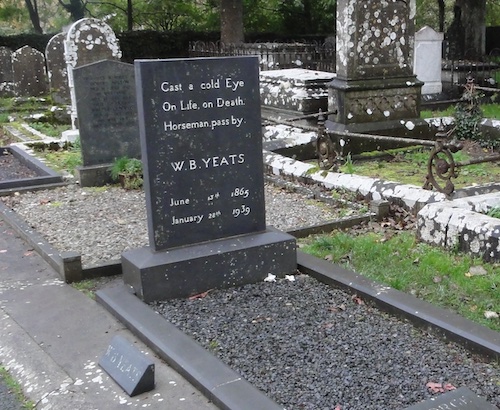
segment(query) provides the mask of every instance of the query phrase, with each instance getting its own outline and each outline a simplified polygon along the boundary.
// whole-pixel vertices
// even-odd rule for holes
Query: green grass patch
[[[421,110],[421,118],[426,119],[424,118],[446,117],[444,116],[453,117],[455,112],[455,106],[453,105],[443,110]],[[500,104],[481,104],[482,116],[483,118],[500,119]]]
[[[24,409],[31,410],[35,408],[35,404],[26,398],[19,383],[17,382],[3,366],[0,366],[0,377],[4,382],[8,388],[11,393],[14,394],[18,402],[21,404]]]
[[[66,131],[70,129],[70,125],[64,125],[54,124],[43,122],[30,122],[29,126],[47,136],[56,138],[60,138],[63,131]]]
[[[421,186],[425,183],[427,172],[427,166],[431,151],[431,147],[421,147],[384,151],[392,159],[378,158],[374,157],[382,152],[368,153],[347,162],[340,167],[340,172],[366,176],[388,180],[406,184]],[[450,179],[457,189],[474,185],[479,185],[500,181],[500,166],[496,163],[491,162],[465,166],[460,168],[458,173],[458,177]],[[454,162],[465,161],[470,159],[469,155],[462,151],[453,154]]]
[[[489,311],[500,312],[500,270],[498,265],[486,264],[469,256],[444,250],[417,241],[414,234],[410,232],[399,232],[388,239],[381,233],[369,233],[356,236],[343,232],[335,232],[329,235],[313,236],[299,240],[302,251],[321,258],[325,258],[385,285],[413,295],[433,304],[454,311],[462,316],[500,332],[500,319],[485,319],[484,312]],[[470,268],[478,265],[482,266],[487,273],[483,275],[469,275]]]

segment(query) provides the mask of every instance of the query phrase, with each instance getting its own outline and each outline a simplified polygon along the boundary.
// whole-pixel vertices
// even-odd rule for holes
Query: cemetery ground
[[[299,302],[305,294],[323,298],[321,310],[297,325],[301,328],[312,323],[322,331],[317,338],[329,340],[336,348],[357,349],[347,344],[347,339],[358,339],[358,346],[380,343],[390,349],[401,349],[407,339],[421,340],[411,347],[432,356],[436,354],[429,346],[439,342],[420,339],[419,332],[410,327],[399,328],[389,316],[380,315],[375,308],[361,298],[325,289],[299,274],[294,282],[284,280],[259,284],[237,294],[234,290],[219,293],[214,291],[190,301],[176,301],[171,306],[160,304],[157,309],[166,313],[171,321],[175,322],[208,349],[221,357],[226,353],[233,355],[228,361],[239,363],[246,378],[281,402],[287,393],[275,379],[282,378],[293,384],[298,397],[292,408],[315,408],[309,407],[324,386],[300,388],[300,381],[292,378],[292,373],[313,380],[323,366],[329,366],[316,357],[305,359],[298,358],[296,352],[307,345],[308,339],[296,340],[299,347],[286,345],[284,332],[279,339],[261,341],[267,352],[257,351],[254,358],[248,345],[239,344],[243,358],[227,346],[238,342],[224,339],[224,330],[230,338],[235,335],[224,329],[213,334],[218,314],[226,312],[227,303],[235,299],[255,310],[247,314],[256,339],[248,338],[254,345],[260,334],[277,334],[268,330],[269,326],[283,329],[292,323],[285,318],[295,315],[288,311],[282,319],[273,309],[283,304],[293,311],[311,312]],[[488,264],[455,251],[446,251],[416,242],[414,232],[414,215],[394,205],[389,217],[382,221],[372,221],[328,234],[316,235],[298,240],[300,249],[346,267],[389,286],[452,310],[496,331],[500,330],[499,319],[493,314],[499,311],[498,286],[500,282],[499,264]],[[2,198],[5,203],[14,209],[61,250],[75,250],[75,244],[85,242],[94,228],[87,226],[85,232],[70,233],[68,221],[58,226],[58,215],[68,213],[76,227],[86,224],[88,212],[80,221],[78,205],[95,201],[94,223],[112,230],[111,241],[125,248],[119,241],[131,242],[130,231],[136,231],[145,225],[145,211],[134,206],[143,200],[141,191],[125,191],[116,186],[93,189],[72,187]],[[448,382],[472,386],[481,391],[481,383],[456,376],[452,368],[440,372],[437,368],[449,359],[465,369],[464,364],[483,360],[463,352],[453,344],[446,344],[439,362],[421,360],[421,377],[427,373],[423,369],[436,367],[432,380],[426,380],[418,394],[414,382],[397,378],[367,382],[357,389],[368,389],[366,395],[381,401],[388,395],[398,396],[397,389],[407,383],[403,399],[413,403],[430,396]],[[328,222],[337,218],[365,213],[369,203],[351,193],[336,191],[331,193],[330,202],[316,201],[317,194],[307,186],[296,184],[278,188],[269,183],[267,202],[275,197],[282,207],[279,194],[294,195],[292,191],[298,191],[293,214],[307,213],[304,205],[311,205],[311,212],[321,216],[314,223]],[[342,380],[348,385],[359,380],[352,369],[365,367],[367,358],[360,349],[357,356],[348,356],[348,367],[339,364],[327,377]],[[481,381],[489,386],[483,394],[494,395],[499,389],[498,368],[495,364],[485,365]],[[278,354],[277,346],[284,355],[288,346],[289,360],[299,363],[301,371],[289,365],[283,366],[265,362]],[[127,212],[118,216],[104,205],[116,201],[117,197],[124,201]],[[47,161],[55,168],[71,172],[74,162],[65,159],[57,163],[46,156]],[[372,320],[390,324],[390,330],[382,332],[382,340],[372,338],[378,328]],[[94,280],[77,286],[94,291],[107,281]],[[334,397],[335,403],[356,399],[348,397],[357,388],[346,389],[345,397]],[[354,324],[351,330],[336,328],[334,322],[350,322]],[[78,150],[54,151],[54,157],[70,156]],[[290,229],[309,222],[293,220],[291,224],[279,228]],[[266,311],[254,304],[256,299],[267,300]],[[106,244],[97,241],[90,245],[98,249],[107,248]],[[276,215],[278,220],[291,220],[291,214]],[[271,298],[272,286],[280,289],[275,300]],[[103,257],[112,259],[121,253],[119,249]],[[251,368],[251,361],[264,363],[264,367]],[[294,283],[303,286],[295,295]],[[378,350],[371,352],[371,357],[381,357]],[[390,370],[378,362],[379,371]],[[31,220],[36,215],[44,215],[42,220]],[[284,367],[284,373],[278,373],[277,367]],[[362,327],[367,333],[361,332],[355,327]],[[391,163],[379,168],[391,168]],[[391,356],[380,361],[392,361]],[[210,317],[204,322],[206,311]],[[494,170],[499,165],[489,164]],[[405,361],[410,353],[404,352]],[[378,373],[374,372],[370,377],[375,378]],[[488,176],[492,169],[483,172]],[[241,333],[250,332],[246,327]],[[104,234],[93,232],[97,237]],[[338,332],[344,332],[341,339]]]

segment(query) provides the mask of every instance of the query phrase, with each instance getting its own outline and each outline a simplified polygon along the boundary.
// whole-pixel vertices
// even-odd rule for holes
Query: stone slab
[[[153,361],[149,359],[139,351],[121,335],[115,335],[112,339],[105,352],[99,361],[99,365],[121,386],[130,397],[153,390],[155,386],[155,366]]]
[[[76,176],[79,182],[80,186],[85,187],[93,187],[102,186],[113,183],[109,170],[112,164],[98,164],[100,165],[86,166],[82,166],[76,167]]]
[[[498,410],[497,407],[489,403],[466,387],[461,387],[461,388],[439,395],[423,402],[407,408],[404,410],[448,410],[452,409],[473,410]]]
[[[146,302],[186,297],[216,288],[224,288],[262,281],[270,273],[280,276],[296,272],[296,246],[294,237],[271,228],[264,232],[242,235],[210,242],[181,247],[155,253],[150,247],[139,248],[127,251],[122,254],[123,279],[125,283],[132,286],[137,295]]]

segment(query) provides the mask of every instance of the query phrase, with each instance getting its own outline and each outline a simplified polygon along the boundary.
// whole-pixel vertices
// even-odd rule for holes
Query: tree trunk
[[[133,7],[132,0],[127,0],[127,25],[128,31],[132,31],[133,29]]]
[[[221,42],[227,44],[238,44],[244,42],[243,17],[243,0],[221,0],[220,5],[221,36]]]
[[[468,59],[479,59],[485,55],[485,38],[486,4],[486,0],[455,0],[455,7],[459,7],[461,10],[461,22],[464,29],[464,57]]]
[[[25,3],[28,10],[31,22],[36,33],[43,34],[43,31],[41,27],[37,4],[36,0],[25,0]]]
[[[439,32],[444,32],[445,14],[445,1],[443,0],[438,0],[439,14]]]
[[[60,5],[68,12],[70,13],[72,22],[75,22],[85,17],[85,5],[82,0],[69,0],[69,3],[64,3],[63,0],[58,0]]]

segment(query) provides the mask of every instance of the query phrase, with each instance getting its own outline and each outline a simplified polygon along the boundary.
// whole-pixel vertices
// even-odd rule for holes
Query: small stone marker
[[[449,410],[453,409],[462,410],[498,410],[498,408],[477,395],[469,389],[465,387],[461,387],[461,388],[445,393],[405,409],[406,410]]]
[[[105,353],[99,361],[99,365],[114,379],[116,383],[120,385],[127,394],[131,397],[151,390],[155,388],[154,373],[155,367],[153,362],[147,358],[125,339],[121,336],[115,335],[111,341]]]
[[[264,178],[258,68],[258,58],[253,56],[200,59],[140,60],[135,61],[139,121],[150,246],[123,252],[122,257],[123,276],[126,283],[132,285],[137,295],[147,302],[191,295],[215,288],[237,286],[262,280],[270,273],[282,276],[293,273],[296,269],[295,237],[265,226]]]
[[[141,154],[134,75],[134,69],[133,65],[111,60],[105,60],[76,68],[73,72],[74,84],[74,91],[79,120],[79,128],[83,165],[77,169],[81,186],[101,186],[111,182],[110,175],[108,170],[112,162],[117,158],[126,156],[130,158],[140,158]]]

